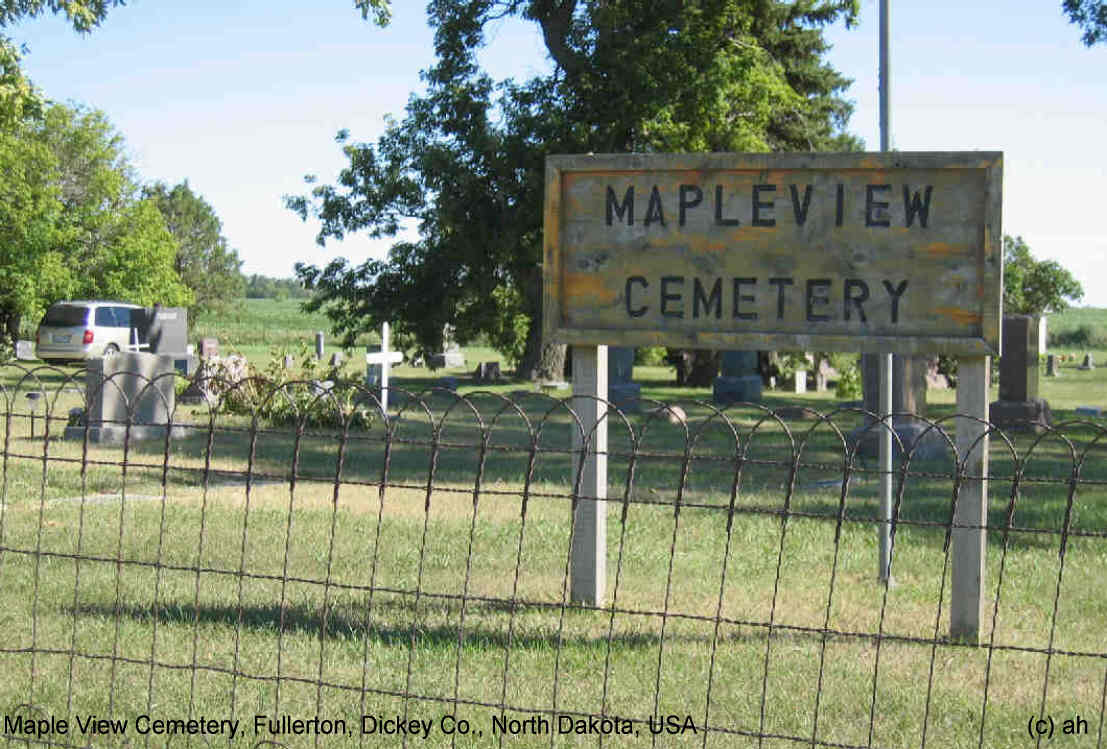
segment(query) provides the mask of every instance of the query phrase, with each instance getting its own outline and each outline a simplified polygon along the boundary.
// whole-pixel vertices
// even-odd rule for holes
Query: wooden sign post
[[[1002,154],[989,152],[923,153],[894,152],[831,154],[650,154],[551,156],[547,159],[544,253],[544,331],[546,339],[574,345],[574,392],[585,434],[594,433],[584,462],[595,467],[577,496],[599,500],[605,490],[601,409],[588,410],[586,397],[605,397],[607,380],[594,351],[604,344],[740,350],[776,350],[958,355],[971,373],[1000,349],[1002,249],[1000,225]],[[603,591],[602,538],[597,526],[588,530],[589,548],[584,550],[582,528],[574,528],[573,600],[600,600]],[[955,532],[954,577],[982,581],[982,522],[973,518]],[[982,583],[954,583],[953,630],[970,638],[979,628],[979,597]],[[959,390],[959,407],[986,420],[986,379],[970,375]],[[984,492],[984,482],[963,484],[957,516],[979,518],[983,499],[968,501],[972,492]],[[889,575],[890,549],[882,543],[881,578]],[[974,430],[958,425],[958,447]],[[576,570],[586,570],[597,579],[577,581]],[[603,513],[601,502],[586,505]],[[986,442],[973,453],[986,454]],[[892,523],[882,522],[882,536]]]

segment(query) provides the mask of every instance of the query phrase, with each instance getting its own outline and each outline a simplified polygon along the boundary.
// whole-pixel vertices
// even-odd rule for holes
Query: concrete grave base
[[[999,400],[990,404],[990,421],[1000,428],[1017,431],[1030,431],[1036,433],[1040,433],[1053,424],[1050,407],[1045,399],[1038,398],[1030,401],[1011,401]]]
[[[760,376],[752,374],[740,376],[720,376],[715,379],[713,385],[713,399],[716,404],[723,405],[739,402],[760,402],[762,398],[762,380]]]
[[[167,428],[170,430],[169,439],[182,439],[188,436],[192,429],[183,425],[175,425],[171,428],[165,425],[131,425],[130,430],[129,442],[160,440],[165,441]],[[102,444],[123,444],[127,437],[127,427],[123,425],[88,426],[88,437],[89,443]],[[86,426],[66,426],[62,439],[80,441],[84,439]]]

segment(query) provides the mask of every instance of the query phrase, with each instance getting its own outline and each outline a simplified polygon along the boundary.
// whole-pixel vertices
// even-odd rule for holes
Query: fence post
[[[605,597],[606,567],[606,534],[607,438],[606,402],[608,383],[608,358],[606,345],[593,346],[573,346],[572,353],[573,408],[579,419],[583,435],[572,425],[573,472],[570,480],[576,481],[582,457],[584,462],[575,514],[571,547],[570,574],[570,600],[594,606],[603,605]],[[582,437],[589,442],[587,454],[582,456]]]
[[[987,482],[989,437],[980,437],[988,430],[990,359],[985,357],[961,357],[958,366],[957,413],[967,418],[958,419],[956,430],[956,447],[966,475],[980,478],[968,478],[961,483],[952,532],[952,588],[950,633],[951,639],[978,643],[980,633],[982,593],[985,585],[985,561],[987,510]],[[968,417],[980,419],[982,423]]]

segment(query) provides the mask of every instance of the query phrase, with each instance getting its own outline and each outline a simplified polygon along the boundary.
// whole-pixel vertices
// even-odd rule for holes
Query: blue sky
[[[410,92],[420,89],[419,71],[432,63],[431,35],[425,24],[424,2],[394,0],[393,24],[383,30],[363,21],[350,0],[157,3],[136,0],[111,12],[103,27],[84,37],[74,33],[59,19],[44,16],[9,29],[10,35],[29,46],[24,69],[50,98],[102,108],[123,135],[142,180],[175,183],[185,179],[214,206],[247,272],[290,277],[295,261],[323,263],[339,254],[356,261],[385,252],[387,244],[356,236],[320,249],[313,241],[318,225],[303,222],[282,207],[281,195],[307,191],[301,177],[309,172],[330,183],[344,162],[333,135],[346,127],[355,140],[372,140],[382,131],[386,115],[401,116]],[[899,150],[999,150],[1005,153],[1003,225],[1006,233],[1023,235],[1039,258],[1055,259],[1073,271],[1085,287],[1085,304],[1107,307],[1107,75],[1107,46],[1086,49],[1060,9],[1060,0],[900,3],[892,2],[892,140]],[[863,0],[859,27],[830,29],[831,63],[855,81],[847,95],[857,105],[850,127],[873,151],[879,147],[877,111],[877,3]],[[547,68],[539,36],[525,23],[500,22],[481,58],[492,76],[522,78]]]

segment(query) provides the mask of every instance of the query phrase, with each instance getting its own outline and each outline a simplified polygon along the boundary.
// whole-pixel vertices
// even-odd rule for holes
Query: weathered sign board
[[[978,356],[999,354],[1002,286],[1001,200],[1002,154],[993,152],[893,153],[839,154],[655,154],[551,156],[547,159],[544,256],[544,319],[548,338],[570,344],[661,345],[716,349],[821,350],[912,353],[929,352]]]

